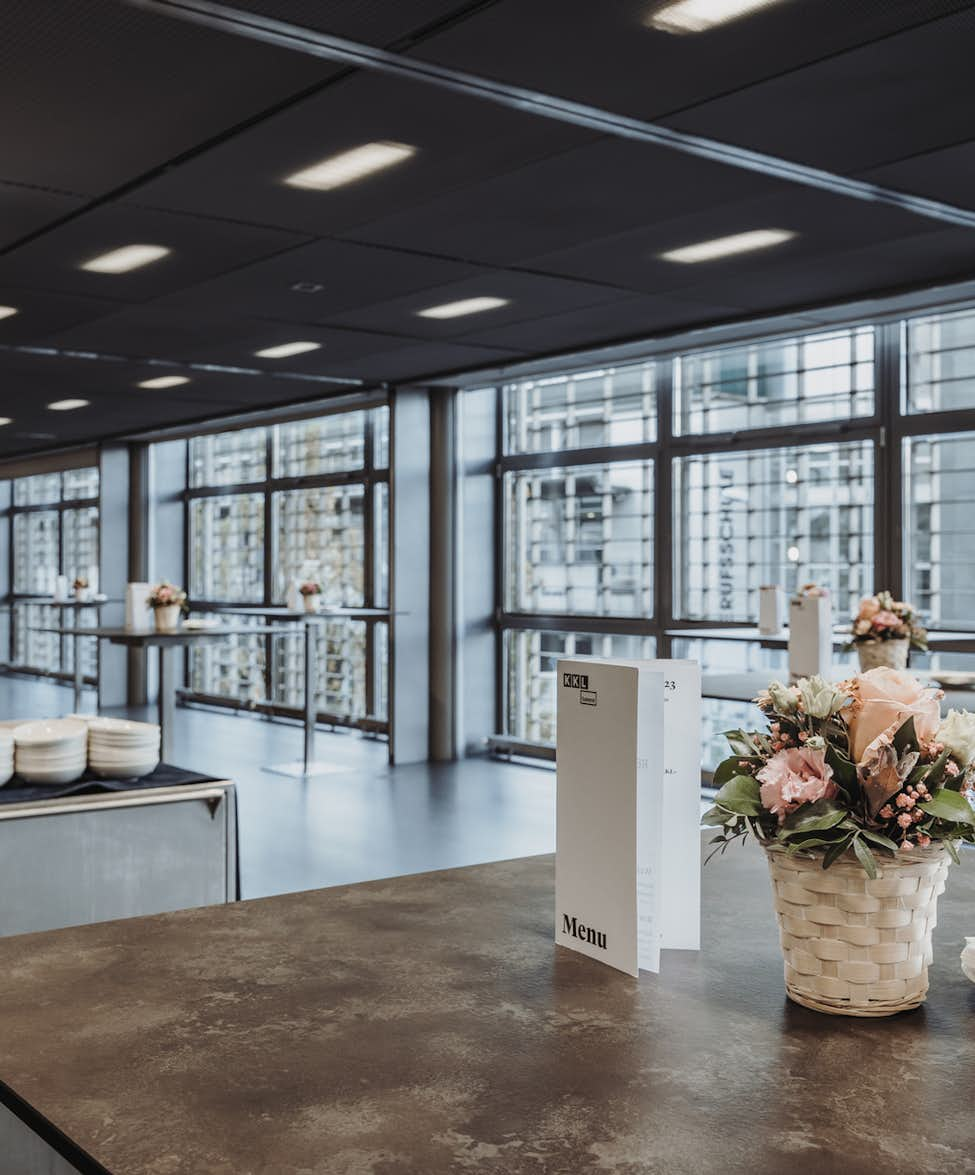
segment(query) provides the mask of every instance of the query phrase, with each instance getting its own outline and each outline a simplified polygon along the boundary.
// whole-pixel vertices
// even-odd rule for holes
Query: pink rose
[[[860,675],[852,681],[855,703],[841,712],[848,725],[852,760],[859,765],[870,743],[886,732],[892,733],[910,718],[914,718],[918,740],[931,741],[936,734],[940,720],[940,690],[924,686],[909,672],[880,667]]]
[[[832,782],[833,769],[825,762],[825,751],[803,747],[783,750],[774,755],[756,776],[761,785],[761,802],[766,809],[778,815],[780,823],[802,804],[814,802],[823,798],[833,798],[837,793],[836,784]]]
[[[863,598],[861,601],[857,618],[871,620],[880,610],[880,606],[876,596]]]
[[[888,610],[881,610],[874,615],[872,622],[873,627],[879,630],[887,628],[897,628],[901,622],[899,617],[894,613]]]

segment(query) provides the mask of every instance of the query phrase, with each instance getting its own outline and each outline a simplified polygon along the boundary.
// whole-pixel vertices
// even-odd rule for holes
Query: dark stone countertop
[[[880,1021],[826,1017],[786,1002],[764,858],[754,846],[735,847],[705,870],[704,951],[664,954],[661,975],[633,979],[552,944],[553,858],[538,857],[0,941],[0,1079],[115,1175],[430,1175],[471,1171],[502,1175],[769,1173],[809,1175],[891,1175],[974,1171],[975,988],[960,973],[958,958],[965,932],[975,933],[975,853],[953,868],[942,904],[929,1002],[919,1011]]]

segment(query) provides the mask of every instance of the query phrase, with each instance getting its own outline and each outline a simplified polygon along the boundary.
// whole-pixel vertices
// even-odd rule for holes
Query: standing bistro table
[[[159,674],[158,707],[161,738],[161,758],[163,762],[171,762],[173,757],[172,725],[174,716],[176,683],[173,662],[173,653],[176,648],[223,639],[231,636],[261,634],[284,630],[278,627],[268,626],[251,629],[230,628],[188,629],[181,628],[171,632],[135,632],[122,627],[67,628],[60,626],[41,630],[73,635],[77,637],[89,636],[107,640],[111,643],[136,648],[158,647],[159,653]]]
[[[324,772],[326,765],[317,765],[314,755],[314,743],[317,714],[313,675],[311,671],[313,660],[313,630],[315,624],[338,618],[363,619],[389,619],[393,614],[387,609],[361,607],[326,607],[317,612],[296,611],[283,606],[226,606],[216,605],[206,610],[221,614],[277,620],[293,623],[302,623],[304,627],[303,658],[304,677],[303,720],[304,739],[302,760],[269,767],[269,771],[290,776],[305,777]],[[256,633],[270,629],[248,630]]]
[[[74,624],[70,629],[58,627],[60,632],[74,636],[73,647],[73,711],[77,713],[81,711],[84,680],[81,653],[81,639],[84,634],[78,630],[83,609],[99,609],[105,606],[123,604],[124,600],[105,597],[82,602],[76,599],[62,600],[44,596],[19,599],[18,603],[32,604],[59,608],[62,625],[64,618],[64,609],[73,612]],[[40,627],[34,631],[55,631],[46,627]]]

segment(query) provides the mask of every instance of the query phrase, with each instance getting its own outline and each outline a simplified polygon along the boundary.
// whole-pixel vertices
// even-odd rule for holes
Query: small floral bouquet
[[[150,590],[147,602],[149,608],[154,609],[166,608],[173,606],[178,607],[182,613],[188,612],[187,594],[182,588],[165,581],[153,586]]]
[[[73,582],[73,588],[75,591],[86,590],[89,586],[89,582],[87,578],[78,575]]]
[[[830,593],[827,588],[812,583],[808,583],[799,588],[793,597],[793,601],[798,602],[806,598],[829,598]]]
[[[861,600],[858,612],[853,622],[853,634],[847,650],[866,643],[896,640],[908,640],[911,648],[928,651],[927,633],[916,610],[907,602],[894,600],[889,591],[882,591]]]
[[[309,580],[301,583],[298,590],[303,597],[307,597],[321,595],[322,591],[321,585],[318,582]]]
[[[877,668],[834,685],[819,677],[803,678],[794,687],[775,682],[755,700],[768,719],[768,732],[727,732],[733,754],[718,766],[713,781],[720,789],[702,823],[720,829],[712,841],[722,851],[734,840],[753,834],[766,848],[775,847],[788,853],[821,855],[824,870],[851,851],[869,877],[877,877],[876,852],[893,857],[940,842],[956,862],[959,842],[975,843],[975,812],[970,801],[975,790],[975,714],[954,710],[942,719],[939,705],[944,692],[922,684],[906,671]]]

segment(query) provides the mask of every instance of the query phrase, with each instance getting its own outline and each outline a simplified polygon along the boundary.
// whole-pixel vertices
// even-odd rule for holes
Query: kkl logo
[[[563,687],[588,690],[589,686],[589,680],[588,675],[584,674],[563,673]]]
[[[563,914],[562,930],[564,934],[574,937],[589,944],[594,945],[604,950],[607,948],[607,938],[605,932],[598,932],[593,928],[585,925],[573,917]]]

